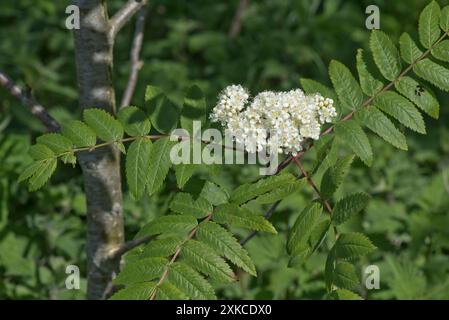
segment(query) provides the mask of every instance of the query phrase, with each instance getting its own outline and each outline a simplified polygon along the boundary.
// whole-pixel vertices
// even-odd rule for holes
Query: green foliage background
[[[194,82],[201,86],[208,96],[208,109],[213,106],[217,93],[229,83],[241,83],[254,92],[267,89],[280,90],[299,87],[299,77],[328,82],[327,67],[331,59],[337,59],[349,66],[355,66],[354,56],[358,47],[367,49],[369,34],[365,27],[365,7],[371,3],[381,7],[381,28],[396,41],[404,30],[416,36],[418,14],[428,1],[424,0],[402,1],[274,0],[252,1],[244,16],[242,31],[234,40],[227,35],[238,1],[151,1],[142,56],[144,62],[133,104],[143,105],[145,85],[150,84],[161,86],[176,101],[181,101],[183,90]],[[367,299],[412,299],[416,298],[449,299],[449,114],[448,97],[441,96],[441,115],[439,120],[425,119],[429,135],[408,134],[409,152],[399,151],[370,134],[376,156],[370,169],[357,159],[340,192],[344,194],[363,190],[373,196],[367,209],[341,229],[366,233],[379,249],[361,262],[359,267],[370,264],[379,265],[381,272],[381,290],[365,291]],[[84,297],[83,291],[69,291],[65,289],[65,268],[69,263],[80,266],[82,275],[86,274],[84,247],[85,206],[80,169],[67,166],[59,169],[48,185],[34,193],[29,193],[25,184],[17,184],[17,177],[31,160],[26,154],[29,146],[44,129],[19,103],[0,89],[0,298],[63,299]],[[37,0],[18,0],[0,3],[0,68],[15,79],[21,79],[58,120],[79,119],[72,35],[64,26],[66,1]],[[325,291],[323,268],[326,254],[314,254],[305,265],[294,269],[286,267],[289,258],[285,250],[286,232],[312,195],[310,189],[304,188],[281,203],[272,220],[279,234],[257,236],[246,246],[258,269],[258,278],[244,276],[241,282],[220,288],[220,296],[227,298],[306,299],[322,297]],[[127,237],[132,238],[143,224],[167,212],[172,191],[176,189],[175,177],[171,174],[162,191],[150,198],[146,196],[137,202],[125,190],[125,212]],[[119,99],[126,84],[129,67],[129,48],[134,28],[131,23],[119,35],[115,50],[114,78]],[[257,168],[250,166],[227,166],[212,178],[230,190],[257,177]],[[114,12],[125,1],[109,0],[110,13]],[[443,6],[449,1],[438,1]]]

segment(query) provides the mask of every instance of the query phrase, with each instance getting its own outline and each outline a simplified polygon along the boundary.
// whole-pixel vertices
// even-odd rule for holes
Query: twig
[[[294,158],[294,161],[300,170],[302,174],[306,179],[308,183],[314,190],[317,194],[325,206],[327,211],[331,216],[333,211],[329,203],[324,197],[312,179],[309,174],[305,169],[302,163],[298,159]]]
[[[50,115],[44,107],[40,104],[30,95],[28,95],[9,78],[5,73],[0,70],[0,85],[4,87],[11,95],[20,100],[22,104],[26,106],[31,112],[35,116],[40,120],[49,131],[60,131],[60,126],[56,120]]]
[[[247,7],[249,3],[249,0],[240,0],[238,7],[236,11],[228,33],[229,38],[235,38],[240,32],[241,31],[242,19],[243,14]]]
[[[120,257],[129,251],[141,245],[149,242],[155,238],[155,236],[151,235],[150,236],[146,236],[127,242],[120,247],[111,254],[111,259],[115,259]]]
[[[129,76],[128,83],[123,96],[121,103],[122,108],[129,105],[132,99],[134,93],[138,78],[138,74],[144,63],[140,59],[140,54],[142,46],[144,36],[144,32],[145,20],[147,12],[147,6],[145,3],[140,9],[136,21],[135,31],[130,55],[131,61],[131,71]]]
[[[330,217],[332,217],[333,211],[332,207],[323,195],[316,185],[313,180],[305,169],[302,163],[298,159],[294,158],[293,160],[296,164],[300,170],[302,174],[306,179],[308,183],[314,190],[317,194],[320,200],[323,204],[325,206],[326,210],[329,214]],[[338,237],[338,232],[336,227],[334,225],[334,232],[336,237]]]
[[[109,21],[110,26],[109,33],[109,37],[110,41],[114,41],[115,38],[118,33],[123,27],[132,17],[133,15],[137,13],[142,6],[146,5],[147,0],[139,0],[141,1],[133,0],[129,0]]]
[[[176,260],[180,254],[185,243],[193,238],[197,232],[199,227],[199,225],[198,225],[193,229],[191,231],[184,242],[178,247],[175,253],[172,257],[170,261],[165,268],[165,269],[160,279],[153,289],[151,294],[150,295],[150,300],[154,300],[156,296],[158,288],[159,288],[169,275],[170,267]],[[211,220],[212,216],[211,212],[203,221],[205,222]]]

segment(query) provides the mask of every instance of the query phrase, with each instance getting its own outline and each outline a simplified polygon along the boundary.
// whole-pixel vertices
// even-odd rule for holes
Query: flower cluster
[[[218,101],[210,116],[211,122],[220,122],[234,137],[237,142],[244,145],[245,149],[251,153],[266,150],[275,150],[279,153],[294,154],[302,150],[302,142],[308,138],[317,140],[320,135],[322,124],[331,122],[337,115],[332,99],[325,98],[319,94],[305,95],[303,91],[299,89],[283,92],[266,91],[259,93],[251,102],[249,92],[240,85],[232,85],[225,88],[219,96]]]

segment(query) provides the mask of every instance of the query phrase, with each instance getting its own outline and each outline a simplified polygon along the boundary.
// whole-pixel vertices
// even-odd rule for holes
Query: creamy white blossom
[[[300,89],[282,92],[265,91],[260,93],[251,101],[248,91],[239,85],[232,85],[225,88],[219,96],[218,101],[210,116],[211,122],[219,122],[232,133],[237,142],[243,144],[246,150],[251,153],[265,149],[276,150],[280,153],[290,153],[295,154],[302,150],[302,143],[305,139],[310,138],[315,140],[319,139],[322,124],[331,122],[337,115],[332,99],[326,98],[319,94],[307,95]]]

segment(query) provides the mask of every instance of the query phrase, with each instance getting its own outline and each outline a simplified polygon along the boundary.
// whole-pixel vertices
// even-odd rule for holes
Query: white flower
[[[246,150],[251,153],[266,149],[275,150],[280,153],[290,153],[295,154],[302,150],[302,143],[305,139],[310,138],[315,140],[319,139],[322,125],[331,122],[337,115],[332,99],[326,98],[319,94],[305,95],[303,91],[299,89],[283,92],[264,91],[260,93],[249,103],[249,92],[240,85],[231,85],[224,89],[218,98],[218,103],[214,108],[210,117],[212,122],[221,122],[234,136],[237,142],[243,144]]]
[[[223,124],[226,123],[228,119],[234,117],[243,109],[249,98],[249,92],[240,85],[232,85],[225,88],[220,94],[218,98],[218,102],[210,118],[214,123],[219,121]]]

